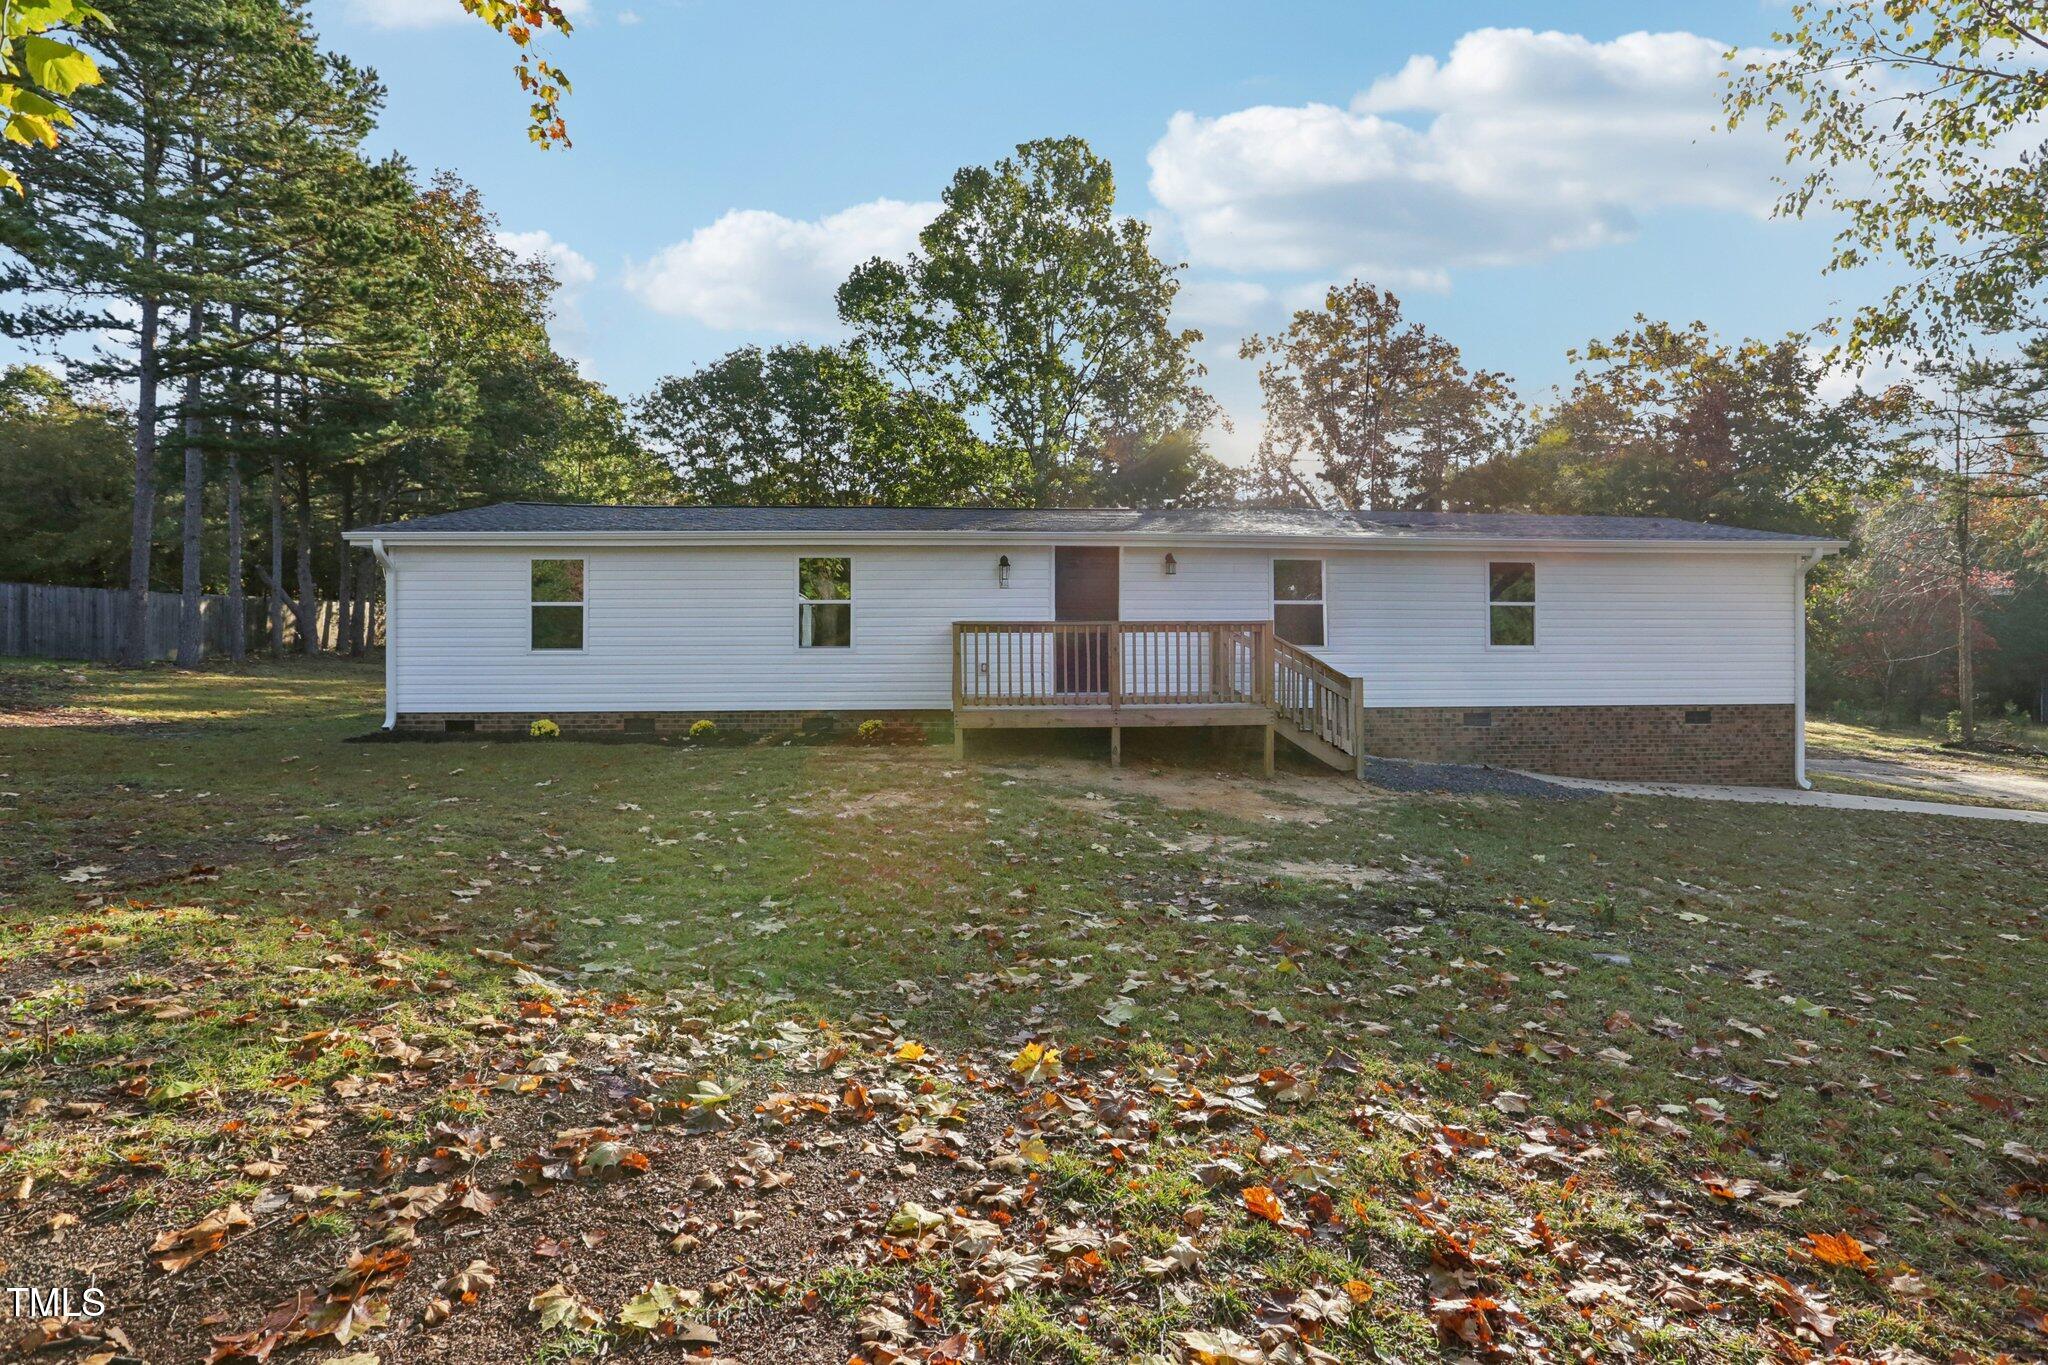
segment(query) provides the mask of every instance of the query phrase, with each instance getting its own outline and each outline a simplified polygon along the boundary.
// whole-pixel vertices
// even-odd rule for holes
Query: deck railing
[[[1272,710],[1278,722],[1342,755],[1359,756],[1363,744],[1363,683],[1300,648],[1274,637],[1272,622],[959,622],[954,624],[954,708],[1101,708],[1252,705]]]
[[[1310,735],[1348,755],[1359,755],[1362,724],[1362,680],[1344,674],[1287,641],[1275,641],[1272,706],[1284,720],[1291,721],[1300,733]]]
[[[957,707],[1239,705],[1270,704],[1273,642],[1270,622],[959,622],[954,625],[954,702]]]

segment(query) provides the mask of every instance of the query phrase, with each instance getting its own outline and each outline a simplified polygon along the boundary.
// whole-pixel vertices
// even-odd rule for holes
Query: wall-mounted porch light
[[[1006,589],[1009,585],[1011,573],[1011,562],[1007,554],[999,557],[997,568],[999,587]]]
[[[1173,576],[1177,574],[1177,561],[1175,556],[1170,552],[1164,556],[1164,571],[1167,576]]]

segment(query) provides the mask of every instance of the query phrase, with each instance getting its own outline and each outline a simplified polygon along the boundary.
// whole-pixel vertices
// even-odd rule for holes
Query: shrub
[[[530,737],[539,739],[558,737],[561,732],[559,726],[550,719],[542,718],[533,721],[529,729]]]
[[[878,719],[871,718],[861,722],[857,727],[856,732],[858,737],[862,742],[871,743],[879,742],[882,738],[884,733],[884,723]]]
[[[694,722],[689,729],[689,736],[694,739],[707,737],[714,734],[717,729],[715,722],[707,718],[703,718]]]

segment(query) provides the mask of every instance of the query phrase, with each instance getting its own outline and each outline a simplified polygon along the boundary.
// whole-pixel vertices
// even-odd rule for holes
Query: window
[[[1324,566],[1321,560],[1297,559],[1277,559],[1272,562],[1273,582],[1273,618],[1277,637],[1299,646],[1322,647],[1325,643],[1324,590]]]
[[[853,587],[852,560],[844,557],[803,557],[798,560],[798,641],[801,648],[850,648],[852,643]]]
[[[536,559],[531,562],[531,648],[536,651],[581,651],[585,641],[585,565],[582,559]]]
[[[1489,564],[1489,644],[1498,647],[1533,647],[1536,643],[1536,566],[1531,563],[1496,563]]]

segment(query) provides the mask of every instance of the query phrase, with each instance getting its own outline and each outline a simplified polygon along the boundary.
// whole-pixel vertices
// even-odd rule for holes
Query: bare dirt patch
[[[869,793],[852,800],[830,812],[836,819],[852,819],[929,804],[927,800],[912,792],[892,789]]]
[[[1441,874],[1423,863],[1410,861],[1408,866],[1398,870],[1374,866],[1364,866],[1332,862],[1300,861],[1289,860],[1274,865],[1273,871],[1298,879],[1344,886],[1353,889],[1362,889],[1371,886],[1408,884],[1442,881]]]
[[[1150,799],[1169,809],[1214,814],[1250,823],[1319,826],[1329,822],[1337,811],[1371,806],[1383,798],[1335,773],[1328,777],[1284,772],[1272,778],[1224,772],[1160,768],[1112,769],[1080,760],[1042,759],[1023,765],[1005,765],[998,770],[1016,781],[1041,781],[1083,789],[1085,794],[1075,808],[1101,813],[1112,810],[1116,801],[1132,797]]]

